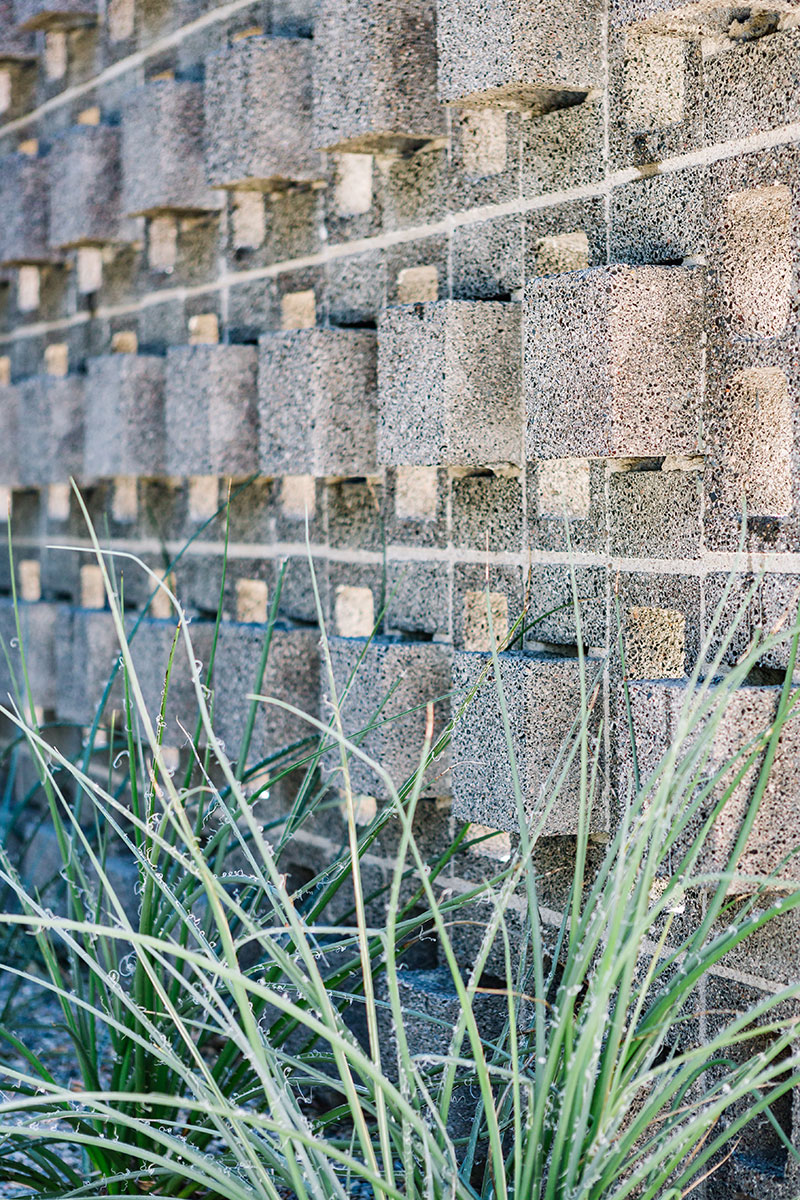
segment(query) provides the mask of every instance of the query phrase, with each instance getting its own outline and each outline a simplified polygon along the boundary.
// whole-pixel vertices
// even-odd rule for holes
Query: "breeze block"
[[[14,16],[18,27],[23,32],[73,29],[96,22],[98,17],[97,3],[90,0],[14,0]]]
[[[122,240],[120,130],[113,126],[77,124],[54,140],[47,159],[51,186],[49,241],[54,248],[66,248],[84,245],[113,243]]]
[[[0,206],[3,216],[0,226],[0,265],[44,264],[54,259],[48,243],[49,195],[46,159],[17,152],[0,158]]]
[[[155,356],[123,353],[104,355],[88,360],[86,387],[86,422],[85,469],[89,476],[103,477],[144,475],[152,476],[164,473],[166,432],[164,408],[165,359]]]
[[[84,450],[85,375],[69,374],[62,377],[51,375],[37,375],[22,381],[15,388],[19,406],[18,429],[19,459],[19,480],[22,486],[36,487],[69,482],[71,477],[79,478],[83,475]]]
[[[244,345],[196,344],[169,348],[166,357],[165,389],[167,449],[167,470],[172,475],[211,475],[246,476],[258,469],[257,405],[257,348]]]

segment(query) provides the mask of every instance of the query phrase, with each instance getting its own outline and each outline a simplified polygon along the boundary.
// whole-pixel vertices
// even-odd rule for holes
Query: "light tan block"
[[[375,619],[374,614],[374,600],[372,592],[369,588],[339,586],[336,591],[335,604],[335,625],[339,636],[353,638],[368,637],[373,633]]]
[[[492,632],[495,646],[499,650],[507,637],[509,628],[508,617],[508,601],[505,595],[498,593],[489,593],[487,607],[487,593],[483,591],[467,591],[464,598],[464,644],[465,650],[487,652],[492,650]]]

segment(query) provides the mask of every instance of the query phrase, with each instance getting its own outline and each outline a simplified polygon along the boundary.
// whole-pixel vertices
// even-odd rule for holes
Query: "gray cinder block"
[[[58,249],[85,244],[110,243],[121,239],[120,188],[121,184],[120,131],[111,126],[78,124],[54,140],[48,158],[51,191],[50,208],[50,244]]]
[[[578,829],[580,794],[579,758],[577,754],[554,802],[550,799],[577,731],[571,735],[574,723],[580,718],[580,680],[578,659],[504,652],[497,660],[508,713],[511,737],[526,813],[540,815],[551,805],[541,832],[545,835],[575,834]],[[456,817],[499,830],[514,831],[519,828],[510,764],[496,683],[491,671],[455,727],[452,746],[453,812]],[[491,657],[486,654],[456,651],[453,668],[455,706],[463,701]],[[602,830],[606,825],[606,815],[598,798],[591,815],[591,829]],[[590,721],[590,748],[598,726],[600,714],[597,700]],[[596,660],[586,660],[587,688],[596,670]],[[563,746],[567,750],[558,768],[553,771]]]
[[[56,630],[59,605],[43,602],[32,603],[18,602],[18,613],[22,644],[33,703],[47,710],[54,710],[57,704],[58,694],[56,671]],[[27,713],[27,701],[22,666],[22,655],[18,636],[13,601],[3,598],[0,602],[0,636],[6,653],[0,652],[0,704],[8,707],[8,697],[18,693]]]
[[[89,359],[86,386],[86,420],[85,469],[89,476],[150,475],[163,474],[165,462],[164,359],[156,356],[127,354],[112,354]]]
[[[601,82],[603,39],[602,20],[603,6],[595,0],[574,0],[566,5],[563,0],[544,0],[532,5],[529,0],[505,0],[488,6],[484,0],[438,0],[439,94],[445,102],[470,105],[496,104],[506,108],[520,108],[540,113],[582,101],[589,89]]]
[[[386,308],[379,321],[379,391],[378,460],[383,464],[397,466],[416,465],[483,466],[506,463],[523,465],[523,419],[521,374],[521,305],[510,302],[445,301]]]
[[[96,0],[28,0],[14,0],[14,18],[19,29],[24,32],[44,30],[68,30],[96,22],[98,15]]]
[[[84,725],[92,723],[99,707],[114,664],[120,656],[120,645],[110,612],[101,610],[60,607],[57,615],[56,636],[56,712],[60,721]],[[118,671],[107,701],[106,710],[123,711],[122,677]]]
[[[19,396],[17,386],[8,384],[0,386],[0,485],[8,487],[18,485],[20,480],[19,471],[18,430]],[[1,514],[4,520],[6,514]]]
[[[256,693],[258,672],[267,630],[257,625],[225,622],[221,625],[214,671],[214,693],[215,731],[225,743],[227,753],[234,760],[238,756],[251,705],[247,697]],[[319,633],[315,630],[277,626],[273,628],[265,673],[258,694],[289,703],[319,719]],[[311,724],[277,706],[263,703],[258,705],[248,761],[254,764],[317,732]]]
[[[435,701],[434,739],[442,732],[450,717],[450,704],[452,649],[446,645],[429,642],[403,642],[375,637],[368,645],[366,639],[330,638],[330,652],[345,734],[353,739],[370,724],[376,726],[360,743],[361,749],[380,764],[398,789],[419,767],[425,734],[427,702]],[[358,758],[350,757],[351,782],[354,792],[386,799],[389,790],[378,775]],[[445,751],[430,767],[423,788],[424,796],[445,796],[450,795],[449,752]],[[325,755],[325,769],[328,774],[339,772],[339,751],[337,746]],[[349,678],[356,671],[347,696],[342,699]]]
[[[133,665],[140,684],[147,712],[155,729],[160,710],[171,651],[178,621],[149,619],[142,621],[130,643]],[[193,737],[199,714],[197,697],[192,678],[192,670],[182,632],[178,637],[172,661],[167,698],[163,744],[172,747],[183,745],[187,739],[184,730]],[[189,629],[195,660],[201,664],[199,671],[201,682],[205,683],[215,624],[210,621],[192,621]]]
[[[375,333],[368,330],[312,328],[263,335],[259,341],[259,377],[260,461],[262,473],[273,475],[306,473],[323,476],[352,476],[370,474],[376,470],[376,421],[377,399],[376,372],[377,347]]]
[[[184,80],[158,80],[131,92],[123,102],[122,133],[122,160],[123,172],[122,209],[126,215],[155,215],[166,212],[190,214],[221,209],[223,201],[206,185],[204,165],[204,116],[202,83]]]
[[[610,24],[616,27],[635,24],[650,32],[688,37],[713,36],[730,32],[737,34],[736,26],[751,26],[754,36],[778,27],[781,18],[797,12],[796,0],[759,0],[745,6],[733,3],[721,3],[717,0],[692,0],[688,3],[677,3],[673,0],[613,0],[610,7]]]
[[[257,350],[254,346],[199,344],[169,348],[166,359],[166,399],[167,471],[173,475],[219,475],[245,476],[258,469],[258,446],[256,394],[257,386]]]
[[[15,27],[14,4],[13,0],[0,0],[0,62],[6,63],[13,62],[19,62],[23,63],[35,60],[36,56],[36,47],[35,38],[32,33],[19,32]]]
[[[37,375],[19,383],[16,388],[19,406],[18,431],[19,476],[21,485],[35,487],[68,482],[71,477],[79,477],[83,474],[84,440],[85,376],[72,374],[64,376]]]
[[[321,0],[316,18],[314,42],[314,143],[320,148],[372,153],[393,149],[412,149],[446,135],[445,111],[436,100],[435,0],[373,0],[366,6],[362,0]]]
[[[696,453],[700,448],[701,342],[703,327],[703,272],[697,268],[613,265],[533,279],[525,290],[525,388],[528,414],[527,445],[529,458],[616,457]]]
[[[206,168],[208,183],[215,187],[257,188],[267,190],[283,184],[313,182],[322,176],[321,155],[312,148],[312,43],[310,39],[263,37],[242,39],[206,60],[205,98]]]
[[[0,265],[16,265],[46,263],[54,258],[48,245],[49,195],[46,160],[20,153],[13,153],[0,158],[0,210],[4,214],[0,225]]]

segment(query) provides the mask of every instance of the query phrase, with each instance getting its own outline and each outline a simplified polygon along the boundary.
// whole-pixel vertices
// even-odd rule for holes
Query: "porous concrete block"
[[[604,38],[602,5],[596,0],[566,4],[561,0],[541,0],[533,6],[528,0],[502,0],[487,6],[484,0],[438,0],[438,80],[440,96],[445,102],[472,106],[490,104],[531,111],[536,115],[582,101],[588,91],[601,82]]]
[[[746,42],[730,51],[709,57],[704,65],[704,81],[706,100],[704,111],[704,125],[707,142],[712,143],[745,137],[796,121],[800,115],[800,99],[797,88],[798,66],[800,59],[800,30],[792,30]]]
[[[254,346],[236,345],[199,344],[169,348],[166,358],[165,394],[166,398],[167,468],[170,475],[214,475],[247,476],[258,468],[257,395],[257,350]]]
[[[684,469],[658,469],[615,471],[609,474],[609,519],[612,555],[623,557],[644,557],[689,559],[700,557],[701,539],[702,460],[686,460]]]
[[[33,34],[19,31],[15,27],[14,0],[0,0],[0,62],[7,63],[28,62],[36,59],[36,41]]]
[[[111,126],[77,124],[53,141],[48,157],[50,180],[50,243],[55,249],[114,242],[122,239],[120,200],[121,174],[119,129]]]
[[[270,475],[358,476],[376,472],[376,421],[377,399],[376,372],[377,346],[375,333],[370,330],[311,328],[264,334],[259,340],[259,368],[258,375],[261,472]]]
[[[222,622],[214,667],[214,729],[225,744],[227,753],[233,760],[239,757],[251,706],[248,695],[258,694],[290,704],[315,718],[320,719],[320,659],[318,630],[277,625],[272,628],[268,657],[262,682],[258,687],[258,673],[268,629],[253,624]],[[286,747],[318,734],[313,725],[277,706],[261,702],[257,707],[247,765],[258,764]]]
[[[394,466],[430,465],[483,466],[509,463],[522,466],[524,411],[522,407],[520,305],[515,303],[446,301],[386,308],[380,318],[378,369],[379,392],[378,457],[382,464]]]
[[[322,177],[321,157],[312,145],[312,41],[305,38],[248,37],[206,59],[205,98],[206,173],[209,184],[215,187],[270,190],[284,184],[312,182]]]
[[[0,227],[0,266],[48,263],[54,258],[48,244],[49,194],[46,159],[20,153],[13,153],[0,158],[0,210],[4,214]]]
[[[56,710],[59,721],[84,726],[92,723],[101,703],[114,666],[120,656],[120,646],[111,613],[99,610],[70,608],[65,606],[59,609],[56,630],[56,677],[57,683]],[[118,670],[105,706],[106,715],[112,710],[121,713],[125,704],[121,674]]]
[[[36,31],[67,30],[96,22],[98,17],[97,1],[89,0],[13,0],[15,22],[22,32]]]
[[[192,214],[220,210],[224,201],[208,187],[205,177],[203,85],[195,81],[170,79],[151,82],[128,94],[123,103],[122,126],[122,209],[125,214],[154,216],[165,213]]]
[[[19,404],[18,433],[19,473],[21,485],[38,487],[54,484],[68,483],[71,477],[79,478],[83,475],[84,443],[85,377],[76,373],[63,376],[38,375],[23,381],[16,388]]]
[[[19,395],[17,386],[3,383],[0,387],[0,486],[7,488],[19,485],[20,475],[18,444]],[[5,520],[6,514],[4,510],[0,514],[0,519]]]
[[[525,292],[525,385],[528,413],[528,453],[531,458],[650,456],[695,453],[699,448],[703,313],[703,272],[693,268],[614,265],[532,280]]]
[[[317,148],[372,153],[394,149],[413,149],[446,135],[446,113],[436,100],[436,4],[431,0],[373,0],[366,6],[362,0],[321,0],[316,17],[314,40],[314,137]]]
[[[168,669],[169,683],[165,713],[163,744],[170,747],[184,745],[187,733],[193,737],[199,714],[198,700],[192,676],[192,662],[197,662],[201,683],[205,685],[214,634],[214,623],[210,621],[193,621],[189,629],[193,651],[191,663],[182,632],[178,634],[170,669],[170,657],[177,627],[177,620],[145,618],[139,625],[129,642],[133,666],[141,688],[146,709],[153,727],[157,727]]]
[[[682,36],[687,38],[728,36],[735,40],[748,35],[757,37],[761,33],[770,32],[798,11],[796,0],[759,0],[746,6],[714,0],[692,0],[688,3],[681,3],[674,0],[613,0],[610,9],[610,22],[613,27],[637,25],[644,31]]]
[[[381,766],[398,789],[419,767],[426,729],[426,704],[434,702],[434,739],[440,735],[450,717],[450,704],[452,648],[432,642],[405,642],[375,637],[370,643],[364,638],[335,637],[330,639],[330,653],[345,734]],[[351,785],[354,791],[382,799],[388,796],[387,786],[369,766],[353,756],[350,760]],[[446,796],[450,794],[449,755],[446,751],[431,766],[426,775],[422,794],[426,796]],[[325,755],[325,772],[341,784],[339,751],[337,747]],[[373,729],[359,741],[361,732],[374,724]],[[349,691],[344,695],[352,675]]]
[[[87,474],[103,477],[163,474],[165,464],[164,359],[155,356],[132,354],[101,355],[89,360],[86,384],[86,420],[85,469]]]
[[[573,761],[555,799],[554,792],[567,757],[558,758],[563,749],[567,756],[577,734],[572,730],[581,713],[579,664],[576,658],[506,653],[498,655],[499,676],[507,707],[511,738],[526,815],[537,820],[544,817],[541,833],[548,835],[577,833],[580,804],[579,754]],[[454,816],[496,830],[517,831],[519,826],[509,755],[490,655],[456,651],[453,664],[454,708],[464,701],[486,667],[491,666],[487,677],[455,726],[451,751]],[[592,829],[601,831],[607,822],[604,810],[598,801],[590,817]],[[590,745],[596,733],[600,715],[597,700],[590,721]],[[596,672],[595,659],[586,661],[587,691]]]
[[[18,605],[19,635],[17,629],[17,617],[12,600],[3,598],[0,604],[0,704],[9,707],[9,697],[18,698],[27,714],[27,700],[23,670],[23,654],[32,700],[36,707],[51,712],[56,708],[58,696],[56,669],[56,631],[59,606],[45,602],[27,603],[21,600]]]

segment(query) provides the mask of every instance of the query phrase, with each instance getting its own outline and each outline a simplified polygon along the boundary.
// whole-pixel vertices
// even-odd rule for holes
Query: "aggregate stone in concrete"
[[[365,638],[330,638],[330,652],[345,734],[354,741],[369,725],[376,725],[360,742],[361,749],[381,765],[397,789],[419,768],[426,727],[426,704],[434,700],[434,739],[440,735],[450,717],[450,703],[452,650],[449,646],[431,642],[403,642],[375,637],[369,644]],[[353,791],[384,799],[389,795],[386,785],[371,767],[352,756],[349,763]],[[449,753],[445,750],[428,769],[423,787],[423,796],[446,796],[450,794]],[[338,748],[325,755],[325,770],[329,777],[341,782]],[[346,696],[347,683],[356,672]]]
[[[703,273],[695,268],[615,265],[532,280],[525,291],[525,386],[528,414],[527,447],[530,458],[655,456],[670,453],[693,453],[699,450]]]
[[[357,476],[376,472],[376,334],[371,330],[312,328],[265,334],[259,339],[259,373],[260,467],[264,475],[309,474],[321,476]]]
[[[58,29],[73,29],[96,21],[98,17],[97,3],[90,0],[13,0],[14,20],[21,31],[25,32]]]
[[[314,45],[314,139],[316,147],[370,153],[394,149],[409,150],[446,135],[446,112],[436,99],[436,0],[374,0],[366,7],[361,0],[320,0],[315,26]]]
[[[797,121],[800,114],[797,89],[798,69],[800,65],[800,30],[795,29],[734,46],[731,50],[711,57],[704,63],[704,78],[706,97],[704,120],[706,140],[709,144],[748,136]]]
[[[509,463],[523,465],[523,417],[520,366],[520,307],[519,303],[446,301],[392,307],[384,311],[379,322],[379,390],[378,461],[393,466],[421,465],[486,466]]]
[[[151,82],[129,93],[123,102],[122,123],[123,212],[128,215],[156,215],[167,212],[191,214],[222,209],[223,199],[206,185],[204,163],[204,129],[203,84],[194,81],[171,79]]]
[[[182,633],[178,637],[170,669],[169,662],[177,625],[177,620],[158,620],[147,618],[141,622],[130,642],[130,649],[134,668],[142,690],[146,709],[154,726],[161,706],[167,672],[170,671],[163,744],[170,747],[183,746],[186,741],[186,731],[193,737],[199,713],[197,697],[192,677],[192,669]],[[195,661],[199,663],[200,682],[205,683],[214,635],[214,623],[210,621],[192,621],[189,629]],[[145,735],[143,729],[141,735],[144,741]],[[204,732],[200,740],[205,741]]]
[[[14,385],[1,385],[0,390],[0,486],[11,486],[18,485],[20,477],[20,469],[18,443],[19,389]]]
[[[797,11],[797,0],[759,0],[745,6],[732,3],[721,3],[717,0],[694,0],[688,3],[677,3],[673,0],[613,0],[610,10],[610,22],[613,27],[637,24],[644,30],[690,37],[727,35],[735,38],[759,35],[777,28],[779,24]]]
[[[13,152],[0,159],[0,210],[4,214],[0,227],[0,266],[46,263],[54,258],[48,244],[49,194],[46,159]]]
[[[322,159],[312,146],[312,40],[296,38],[252,37],[243,39],[206,59],[205,89],[206,171],[208,182],[215,187],[257,188],[267,190],[283,184],[315,181],[322,176]]]
[[[18,435],[20,478],[21,485],[42,487],[49,484],[68,483],[71,477],[79,478],[83,474],[84,444],[85,376],[71,374],[63,377],[39,375],[20,382],[16,389],[19,401],[19,418]]]
[[[137,475],[153,476],[165,472],[165,439],[164,390],[165,359],[155,356],[127,354],[102,355],[89,360],[86,384],[86,422],[85,467],[87,474],[96,476]]]
[[[510,214],[473,224],[457,226],[453,231],[451,248],[452,252],[453,289],[457,299],[496,299],[501,296],[507,296],[522,286],[523,234],[524,222],[521,214]]]
[[[484,0],[438,0],[439,94],[445,102],[459,104],[495,104],[505,107],[532,110],[536,115],[583,100],[588,90],[602,81],[603,6],[597,1],[565,3],[561,0],[544,0],[532,6],[528,0],[505,0],[488,6]]]
[[[87,726],[93,722],[115,663],[120,655],[120,648],[111,613],[101,610],[71,608],[59,607],[56,630],[56,675],[57,683],[56,708],[58,720]],[[123,711],[124,699],[121,675],[118,671],[106,705],[107,710]]]
[[[33,34],[21,32],[15,29],[14,6],[13,0],[0,0],[0,60],[5,63],[18,62],[24,63],[36,59],[36,41]]]
[[[574,759],[556,796],[557,782],[567,757],[556,767],[562,748],[567,756],[576,739],[572,729],[580,713],[580,677],[578,659],[504,652],[498,658],[499,675],[507,708],[512,743],[526,815],[535,818],[543,835],[577,833],[580,801],[579,759]],[[452,747],[453,811],[455,816],[497,830],[515,831],[520,828],[496,683],[491,666],[487,678],[455,726]],[[465,698],[491,660],[490,655],[456,651],[453,667],[454,707]],[[590,818],[594,830],[604,829],[607,817],[599,797]],[[600,711],[595,703],[589,733],[591,746],[599,723]],[[596,672],[595,659],[586,661],[588,679]]]
[[[120,201],[121,174],[120,153],[121,134],[118,128],[105,125],[78,125],[54,139],[48,156],[50,187],[50,244],[57,249],[87,244],[108,243],[119,240],[122,234]]]
[[[172,347],[167,351],[165,392],[166,398],[167,468],[170,475],[210,475],[247,476],[258,468],[257,393],[257,348],[245,345],[198,344]]]
[[[251,707],[248,696],[257,693],[289,704],[318,719],[320,715],[319,695],[320,673],[319,634],[317,630],[276,626],[272,628],[266,668],[259,688],[258,677],[267,632],[266,628],[251,624],[222,622],[214,668],[214,729],[225,744],[227,754],[234,759],[238,758]],[[287,746],[316,735],[315,727],[301,718],[277,706],[261,702],[257,707],[248,763],[260,762]]]
[[[686,559],[699,557],[701,528],[700,509],[702,486],[699,470],[655,470],[612,471],[609,476],[609,516],[612,555]]]
[[[12,600],[4,598],[0,603],[0,642],[0,706],[9,707],[9,696],[25,697],[22,653],[24,649],[25,666],[34,704],[48,711],[56,709],[58,693],[56,671],[56,629],[59,606],[47,602],[28,603],[20,601],[17,609],[21,638],[21,647],[17,629],[17,618]]]

